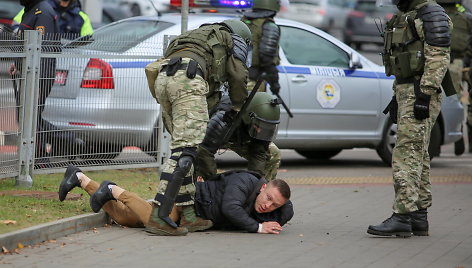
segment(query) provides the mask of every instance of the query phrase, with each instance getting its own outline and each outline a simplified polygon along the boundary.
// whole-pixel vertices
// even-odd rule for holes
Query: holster
[[[195,77],[197,73],[198,67],[198,63],[196,61],[192,60],[189,61],[186,72],[187,77],[191,79],[195,78]]]
[[[168,63],[166,69],[166,75],[169,76],[174,76],[177,71],[179,70],[182,60],[182,58],[180,57],[174,57],[176,58],[171,58]]]

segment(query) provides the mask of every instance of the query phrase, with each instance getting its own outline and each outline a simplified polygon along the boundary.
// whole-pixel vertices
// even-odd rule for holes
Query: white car
[[[170,0],[105,0],[105,2],[112,2],[117,3],[124,6],[127,6],[133,16],[153,16],[157,15],[157,11],[164,12],[168,10],[170,5]]]
[[[359,147],[376,149],[380,157],[387,163],[391,163],[391,151],[395,142],[396,127],[382,111],[391,99],[393,78],[385,76],[383,67],[374,63],[329,34],[308,25],[284,19],[277,19],[276,23],[281,27],[279,78],[281,96],[291,109],[295,117],[289,118],[283,109],[275,143],[282,149],[294,149],[305,157],[317,159],[328,159],[343,150]],[[163,35],[179,35],[181,18],[180,14],[166,14],[160,17],[134,17],[105,26],[95,32],[95,43],[71,50],[70,53],[94,55],[93,59],[83,58],[58,60],[58,70],[63,74],[47,99],[43,117],[61,129],[75,129],[84,133],[83,139],[90,145],[89,153],[101,153],[112,158],[125,146],[134,146],[147,149],[154,139],[159,106],[149,92],[144,72],[144,66],[153,60],[132,60],[133,55],[144,55],[150,45],[158,53],[162,53]],[[456,142],[462,135],[463,108],[455,95],[444,99],[441,113],[433,130],[430,148],[431,156],[439,155],[441,145]],[[235,16],[206,15],[190,15],[188,29],[194,29],[205,23],[220,22]]]

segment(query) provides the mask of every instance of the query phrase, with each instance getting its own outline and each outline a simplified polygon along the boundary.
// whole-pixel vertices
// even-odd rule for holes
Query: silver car
[[[316,159],[329,159],[342,150],[361,147],[376,149],[380,157],[387,163],[391,163],[391,151],[395,143],[396,127],[382,111],[391,99],[393,78],[385,76],[383,67],[372,62],[351,48],[327,33],[305,24],[283,19],[276,19],[281,28],[280,54],[281,62],[278,67],[280,74],[281,95],[295,116],[290,119],[283,110],[276,143],[281,149],[294,149],[304,157]],[[60,65],[66,75],[81,78],[68,80],[62,85],[55,85],[51,94],[47,99],[44,117],[60,128],[74,128],[86,132],[85,142],[91,144],[112,144],[112,148],[119,150],[125,146],[135,146],[145,149],[152,143],[159,107],[149,93],[143,67],[151,60],[138,62],[130,60],[95,59],[93,64],[87,58],[72,65]],[[95,39],[108,38],[108,34],[122,35],[128,31],[149,32],[140,39],[121,40],[121,49],[99,47],[94,50],[93,43],[79,49],[93,50],[100,58],[100,53],[110,55],[131,55],[138,52],[144,43],[161,42],[164,35],[177,35],[181,30],[179,14],[167,14],[161,17],[140,17],[123,20],[97,30]],[[444,98],[441,113],[433,130],[430,151],[433,156],[439,155],[441,145],[455,142],[462,136],[461,125],[463,118],[463,109],[456,96]],[[95,69],[88,70],[90,65],[108,69],[112,77],[107,82],[114,82],[114,89],[98,89],[80,86],[83,80],[97,74]],[[207,14],[189,16],[189,29],[197,28],[201,24],[221,21],[235,17],[218,15],[212,16]],[[94,151],[100,146],[92,146]],[[94,77],[99,80],[105,77]]]

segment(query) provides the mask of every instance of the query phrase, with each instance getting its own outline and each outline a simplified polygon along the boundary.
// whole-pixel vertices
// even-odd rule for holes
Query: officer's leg
[[[251,142],[246,143],[242,145],[237,144],[233,144],[229,147],[239,155],[247,160],[248,164],[247,169],[258,173],[265,176],[266,165],[269,161],[270,157],[268,150],[268,142],[252,139]]]
[[[172,118],[171,126],[172,132],[171,148],[173,152],[171,158],[167,161],[161,176],[156,201],[161,205],[158,207],[154,207],[149,221],[147,227],[147,231],[159,235],[183,235],[185,231],[177,229],[169,230],[169,226],[178,227],[168,216],[175,202],[177,206],[193,206],[193,200],[195,189],[192,178],[193,170],[193,164],[196,152],[196,147],[203,139],[208,119],[208,115],[205,95],[209,91],[206,82],[200,77],[193,79],[188,79],[183,72],[178,71],[173,77],[165,79],[173,79],[167,83],[167,97],[172,105],[170,114]]]
[[[281,155],[280,150],[272,141],[269,145],[269,153],[270,157],[267,163],[266,162],[265,173],[265,178],[269,181],[275,179],[277,174],[277,171],[280,165],[281,159]]]

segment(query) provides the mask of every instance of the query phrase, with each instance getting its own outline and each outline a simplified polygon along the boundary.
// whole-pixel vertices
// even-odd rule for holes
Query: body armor
[[[402,79],[412,78],[414,76],[421,76],[423,72],[425,63],[424,50],[424,44],[417,33],[414,20],[418,18],[423,21],[425,38],[425,42],[434,46],[449,46],[450,42],[450,38],[447,17],[443,9],[438,5],[432,2],[419,2],[413,9],[406,12],[397,14],[387,23],[385,33],[383,59],[385,70],[387,76],[393,75],[397,78]]]
[[[260,62],[260,56],[259,58],[260,53],[259,49],[263,33],[263,25],[266,23],[271,23],[278,27],[275,23],[274,19],[270,17],[258,18],[251,18],[245,17],[241,20],[246,23],[251,31],[252,35],[252,46],[251,67],[258,67],[267,63]],[[278,53],[278,43],[277,45],[276,52],[273,56],[272,63],[277,66],[281,62]]]
[[[462,59],[465,55],[464,55],[468,45],[468,41],[470,33],[470,29],[468,20],[465,14],[458,11],[455,5],[450,7],[446,7],[445,10],[451,20],[453,24],[451,39],[451,61],[456,58]]]
[[[227,80],[226,63],[227,54],[228,55],[232,54],[233,43],[232,38],[230,33],[225,31],[220,30],[226,26],[216,24],[206,25],[192,31],[187,32],[181,35],[170,43],[166,51],[165,56],[166,58],[175,57],[188,57],[193,59],[198,62],[198,63],[203,70],[210,86],[210,92],[212,92],[222,83]],[[223,43],[223,40],[227,40],[227,43]],[[222,36],[226,34],[228,35],[226,37]]]

